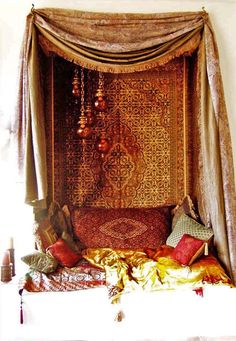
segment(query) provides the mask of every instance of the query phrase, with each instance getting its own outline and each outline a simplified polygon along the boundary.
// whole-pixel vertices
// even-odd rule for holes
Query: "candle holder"
[[[8,282],[12,280],[12,265],[10,264],[8,265],[1,265],[0,268],[1,272],[0,270],[0,278],[1,282]]]
[[[14,248],[12,248],[8,249],[8,250],[10,258],[10,262],[12,267],[12,276],[15,276],[15,259],[14,250],[15,252]]]

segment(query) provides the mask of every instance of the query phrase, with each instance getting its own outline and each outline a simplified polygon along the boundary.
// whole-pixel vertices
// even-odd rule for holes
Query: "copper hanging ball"
[[[96,96],[95,98],[94,107],[95,105],[95,110],[98,112],[103,112],[107,109],[107,105],[106,101],[105,96]]]
[[[80,95],[80,81],[78,73],[78,67],[76,66],[74,70],[74,75],[72,84],[73,86],[72,90],[72,94],[76,97],[79,97]]]
[[[93,113],[90,105],[87,105],[85,112],[86,116],[86,122],[89,126],[93,126],[95,122],[95,115]]]
[[[91,111],[89,112],[87,112],[86,115],[87,123],[89,126],[93,126],[95,122],[95,117]]]
[[[77,85],[73,85],[72,93],[75,97],[79,97],[80,95],[80,90],[78,85],[76,84]]]
[[[89,138],[90,137],[92,133],[92,129],[91,126],[90,126],[86,124],[85,126],[79,126],[79,128],[77,130],[77,134],[80,138],[85,139]]]
[[[96,145],[96,148],[98,152],[102,154],[106,154],[109,150],[110,148],[110,144],[108,139],[104,137],[101,137],[98,141]]]

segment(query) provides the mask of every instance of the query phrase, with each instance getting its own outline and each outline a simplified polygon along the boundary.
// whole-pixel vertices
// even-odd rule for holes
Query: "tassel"
[[[124,317],[124,313],[120,310],[116,315],[114,320],[117,322],[121,322],[122,321]]]
[[[203,297],[203,288],[202,287],[194,289],[195,293],[199,296]]]
[[[22,297],[23,289],[20,289],[19,292],[20,298],[21,296],[20,303],[20,324],[23,324],[24,323],[23,312],[23,302]]]
[[[20,311],[20,324],[23,324],[24,320],[23,319],[23,311],[22,304],[21,302]]]
[[[205,256],[209,255],[208,254],[208,244],[209,243],[205,242],[204,253]]]

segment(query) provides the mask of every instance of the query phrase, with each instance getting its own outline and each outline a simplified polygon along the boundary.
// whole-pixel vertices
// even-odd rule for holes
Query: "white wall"
[[[220,60],[231,131],[234,156],[234,167],[236,171],[236,103],[235,99],[236,93],[236,19],[235,15],[236,11],[236,0],[208,0],[203,1],[195,0],[188,1],[166,0],[135,0],[121,0],[117,1],[107,0],[39,0],[35,0],[34,4],[36,8],[47,7],[60,7],[91,11],[124,12],[162,12],[185,11],[200,11],[203,6],[210,15],[216,35],[220,54]],[[14,90],[17,80],[17,73],[19,52],[23,35],[26,15],[29,13],[32,5],[33,0],[10,0],[6,1],[0,0],[0,126],[7,126],[8,121],[14,109],[15,92]],[[7,227],[11,235],[17,227],[18,215],[12,216],[9,222],[9,214],[11,217],[12,208],[11,204],[13,199],[17,193],[12,192],[7,181],[10,177],[10,171],[7,167],[9,161],[4,152],[3,146],[7,145],[9,136],[7,130],[1,132],[0,137],[0,146],[1,158],[5,167],[4,177],[0,175],[0,189],[2,194],[5,185],[5,196],[0,195],[0,207],[5,211],[8,218],[4,224],[0,221],[0,231]],[[19,226],[19,231],[24,227]]]

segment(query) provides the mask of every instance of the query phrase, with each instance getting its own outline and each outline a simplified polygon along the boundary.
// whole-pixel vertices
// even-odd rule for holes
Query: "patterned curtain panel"
[[[42,65],[39,56],[40,44],[46,54],[54,53],[68,60],[90,69],[113,73],[127,73],[147,70],[164,64],[176,57],[183,55],[190,55],[197,49],[198,53],[197,64],[195,116],[199,145],[198,153],[199,157],[196,166],[198,170],[198,201],[200,205],[202,218],[208,226],[212,224],[216,232],[216,241],[222,261],[236,281],[236,255],[235,242],[236,202],[231,143],[227,115],[219,66],[217,47],[213,31],[207,13],[203,12],[152,14],[130,14],[86,13],[77,11],[58,9],[42,9],[32,11],[27,18],[26,28],[21,57],[21,65],[19,91],[19,103],[14,124],[12,128],[18,144],[18,156],[26,187],[26,202],[38,207],[45,207],[48,194],[45,127],[43,104],[43,94],[41,80]]]

